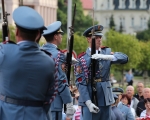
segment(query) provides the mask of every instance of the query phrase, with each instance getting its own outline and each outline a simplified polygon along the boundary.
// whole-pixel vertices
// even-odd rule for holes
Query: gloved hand
[[[113,55],[109,55],[99,54],[93,54],[91,58],[94,59],[98,59],[111,60],[109,61],[113,60],[114,56]]]
[[[72,65],[76,64],[78,62],[73,56],[72,59]]]
[[[85,103],[89,109],[90,112],[94,113],[98,113],[100,111],[99,108],[92,103],[91,100],[87,100]]]

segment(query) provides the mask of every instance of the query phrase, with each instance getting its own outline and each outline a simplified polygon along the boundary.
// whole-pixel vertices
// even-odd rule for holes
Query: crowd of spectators
[[[115,92],[113,93],[115,101],[114,105],[113,103],[112,105],[111,118],[113,120],[145,120],[150,117],[150,88],[145,88],[143,83],[142,82],[138,82],[136,86],[137,93],[135,93],[134,87],[130,85],[129,84],[123,92],[123,90],[117,93]],[[67,109],[66,113],[63,113],[64,118],[62,119],[65,120],[82,120],[82,110],[81,106],[78,106],[78,103],[79,93],[76,87],[74,86],[70,86],[70,90],[72,94],[73,102],[69,104],[67,104]]]

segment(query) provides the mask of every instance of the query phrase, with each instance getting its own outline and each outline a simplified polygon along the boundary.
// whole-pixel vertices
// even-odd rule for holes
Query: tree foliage
[[[150,40],[150,29],[148,29],[143,31],[137,32],[136,38],[142,41],[146,41]]]
[[[147,25],[148,25],[148,29],[146,30],[137,32],[136,38],[142,41],[149,41],[150,39],[150,33],[149,35],[150,31],[150,20],[149,18]]]
[[[85,37],[81,36],[76,33],[74,35],[74,41],[73,50],[78,54],[85,51],[88,46],[88,44]],[[63,39],[61,45],[58,47],[61,49],[66,49],[67,43],[67,36],[66,33],[63,37]]]
[[[106,39],[108,39],[104,41],[104,45],[108,46],[113,50],[111,51],[121,52],[125,53],[129,58],[129,60],[127,64],[119,66],[114,66],[117,68],[115,69],[122,70],[126,70],[132,68],[136,68],[137,64],[139,64],[141,62],[141,58],[140,47],[138,40],[133,36],[129,35],[121,34],[112,30],[110,30],[110,31],[106,33]]]
[[[83,35],[82,34],[84,31],[85,30],[89,27],[93,25],[93,19],[89,16],[85,16],[83,12],[82,4],[80,0],[72,0],[72,14],[73,12],[74,5],[76,2],[76,11],[75,20],[74,27],[75,33],[76,31],[79,35]],[[57,20],[61,21],[62,23],[62,29],[66,34],[67,30],[67,3],[63,1],[65,0],[58,0],[58,7],[59,9],[57,11]],[[96,21],[95,24],[97,23]]]
[[[113,15],[111,15],[110,20],[110,24],[109,25],[110,29],[115,30],[115,24],[114,20]]]
[[[13,26],[9,26],[9,35],[10,33],[9,37],[10,35],[10,40],[16,42],[15,35],[15,27]],[[2,35],[2,30],[0,30],[0,42],[4,41],[1,39],[3,38]]]
[[[140,53],[142,54],[141,58],[141,62],[140,62],[137,67],[140,71],[141,70],[145,71],[150,70],[150,41],[146,42],[141,41],[139,42],[140,44],[140,49],[141,47]]]

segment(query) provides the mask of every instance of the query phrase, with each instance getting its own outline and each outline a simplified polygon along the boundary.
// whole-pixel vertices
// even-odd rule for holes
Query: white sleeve
[[[144,110],[140,115],[140,117],[146,117],[146,110]]]
[[[113,55],[112,54],[113,58],[112,61],[117,61],[117,58]]]

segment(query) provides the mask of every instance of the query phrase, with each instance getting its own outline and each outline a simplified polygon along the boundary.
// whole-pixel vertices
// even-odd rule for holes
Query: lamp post
[[[67,0],[67,4],[68,2],[67,7],[67,47],[68,45],[69,34],[70,30],[69,27],[71,26],[72,18],[72,0]]]

